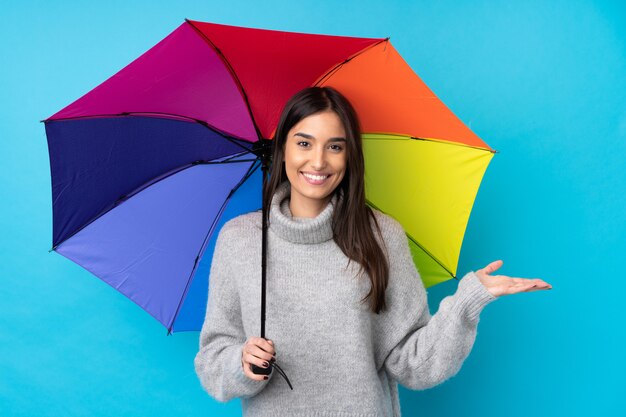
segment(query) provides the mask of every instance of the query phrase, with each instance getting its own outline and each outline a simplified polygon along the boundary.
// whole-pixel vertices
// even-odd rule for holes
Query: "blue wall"
[[[167,337],[165,329],[141,309],[83,269],[48,249],[51,245],[51,193],[44,119],[102,82],[181,24],[184,18],[289,31],[372,37],[389,37],[406,60],[443,101],[484,140],[499,151],[486,173],[471,217],[461,257],[459,275],[503,258],[502,275],[543,278],[554,286],[554,290],[502,297],[483,310],[475,347],[458,375],[440,386],[426,391],[401,390],[403,416],[545,416],[626,415],[623,376],[626,372],[624,349],[626,321],[621,303],[623,254],[626,249],[626,35],[626,7],[623,2],[559,1],[455,1],[417,2],[342,1],[340,6],[318,1],[222,2],[196,1],[178,5],[165,1],[109,2],[87,7],[80,2],[15,2],[0,9],[0,110],[3,118],[0,124],[0,277],[2,285],[0,308],[0,414],[4,416],[105,416],[240,415],[238,400],[220,405],[202,391],[193,368],[199,333],[183,333]],[[440,299],[456,291],[455,281],[429,289],[430,310],[436,311]]]

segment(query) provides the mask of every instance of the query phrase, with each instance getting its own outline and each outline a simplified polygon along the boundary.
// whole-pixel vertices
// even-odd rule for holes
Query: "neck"
[[[270,218],[270,227],[276,235],[280,236],[282,239],[296,243],[305,244],[313,244],[322,243],[333,239],[333,234],[332,223],[334,207],[337,202],[338,196],[334,194],[319,215],[312,218],[301,218],[292,213],[290,207],[290,193],[291,189],[288,181],[280,184],[272,198],[271,206],[269,214]]]
[[[328,204],[332,197],[332,194],[323,200],[312,200],[308,199],[300,198],[301,196],[291,194],[291,196],[289,204],[289,208],[291,212],[293,217],[306,218],[314,218],[318,216],[324,209]]]

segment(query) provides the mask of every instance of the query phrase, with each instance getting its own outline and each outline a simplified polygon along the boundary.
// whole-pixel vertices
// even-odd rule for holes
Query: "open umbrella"
[[[237,27],[187,20],[172,33],[106,81],[44,121],[50,154],[53,206],[53,250],[84,267],[138,304],[167,328],[168,333],[201,329],[207,300],[207,279],[215,240],[222,224],[234,216],[261,208],[263,169],[269,162],[268,139],[272,137],[281,109],[292,94],[308,86],[331,86],[342,92],[355,106],[363,126],[366,161],[366,192],[368,203],[400,220],[407,232],[415,260],[426,286],[455,277],[459,253],[469,215],[481,180],[494,151],[461,122],[414,73],[386,38],[362,38],[294,33]],[[262,290],[262,338],[264,334],[265,294]]]

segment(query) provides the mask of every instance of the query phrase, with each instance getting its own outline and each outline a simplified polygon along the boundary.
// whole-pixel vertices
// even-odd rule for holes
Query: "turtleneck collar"
[[[278,186],[272,200],[269,217],[270,223],[270,228],[283,239],[296,243],[307,244],[313,244],[327,241],[333,239],[332,221],[333,211],[338,199],[337,194],[333,195],[329,203],[316,218],[303,218],[293,217],[289,207],[291,187],[289,181],[285,181]]]

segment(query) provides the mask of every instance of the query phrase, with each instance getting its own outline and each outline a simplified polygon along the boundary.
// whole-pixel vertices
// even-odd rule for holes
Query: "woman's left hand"
[[[503,260],[498,260],[491,263],[484,268],[474,271],[481,282],[491,294],[497,297],[502,295],[506,295],[518,293],[552,289],[552,286],[546,282],[538,278],[532,279],[519,278],[515,277],[510,277],[503,275],[489,275],[502,266]]]

